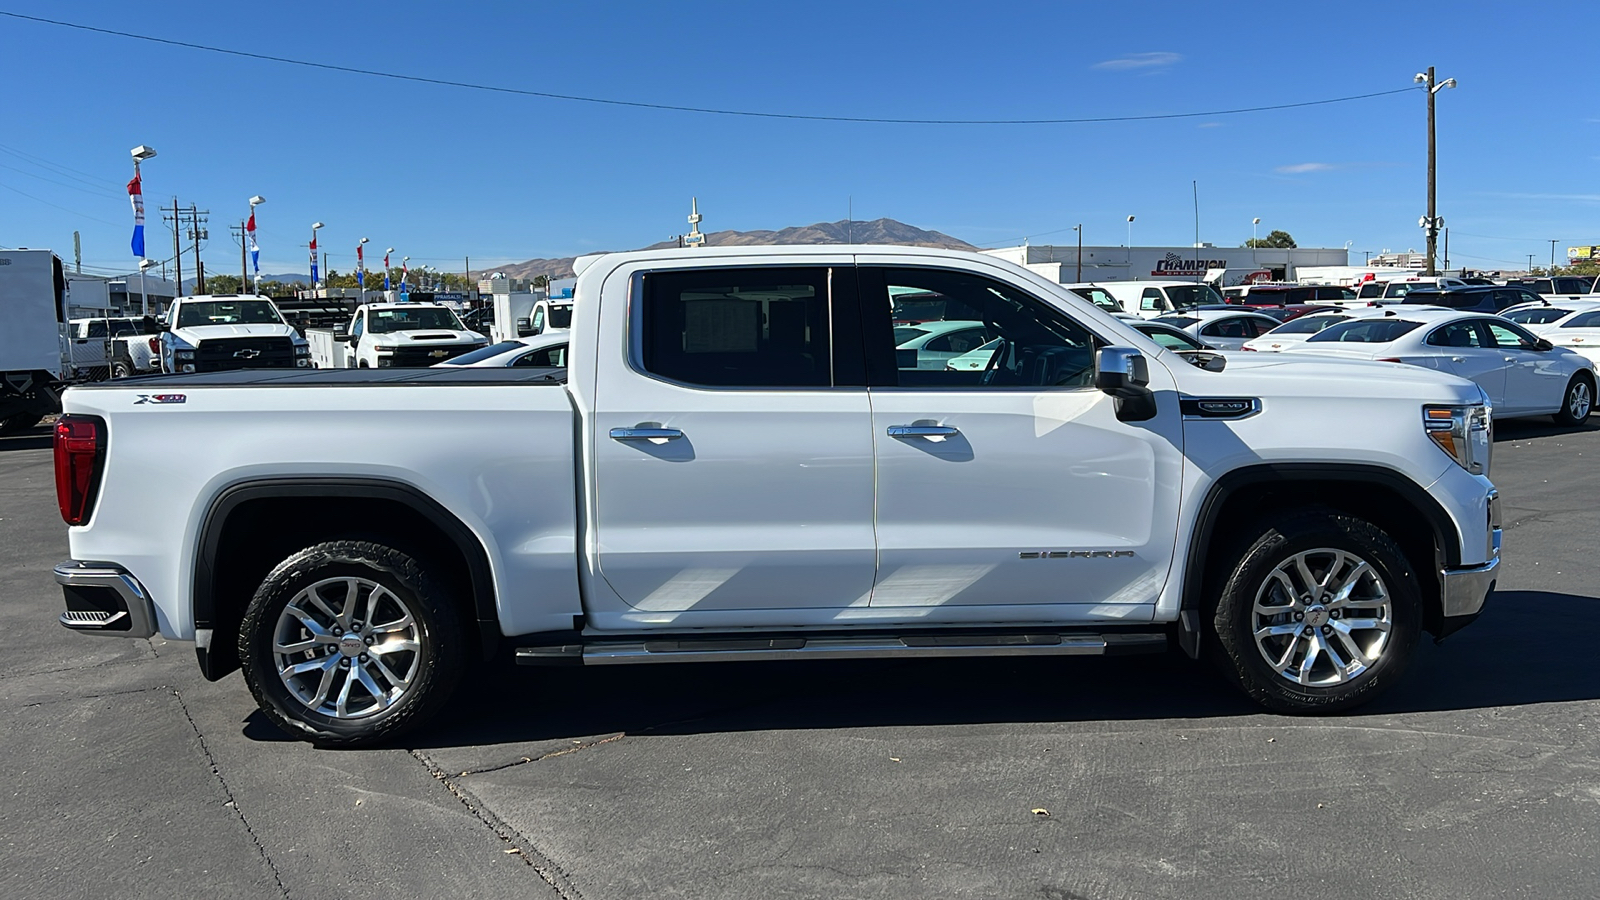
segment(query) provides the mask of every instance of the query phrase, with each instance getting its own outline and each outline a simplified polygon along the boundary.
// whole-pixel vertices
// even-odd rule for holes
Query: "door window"
[[[1162,295],[1159,289],[1151,288],[1147,288],[1142,291],[1140,307],[1142,311],[1158,311],[1166,308],[1162,301]]]
[[[1256,336],[1255,329],[1251,326],[1250,321],[1242,317],[1233,317],[1212,322],[1202,328],[1200,333],[1204,337],[1233,338],[1252,338]]]
[[[364,332],[365,316],[365,311],[354,319],[350,329],[350,333],[352,337],[359,339]]]
[[[92,320],[87,325],[87,332],[86,337],[91,338],[105,338],[108,334],[107,323],[103,320]]]
[[[826,387],[832,385],[828,304],[828,268],[717,269],[645,274],[639,325],[639,361],[645,371],[665,379],[698,386],[760,388]]]
[[[1024,294],[1011,285],[966,272],[931,269],[891,268],[880,271],[890,297],[914,291],[942,316],[948,313],[981,327],[963,330],[962,342],[972,348],[935,366],[929,358],[946,354],[910,348],[893,348],[892,375],[880,374],[877,381],[900,387],[963,388],[1082,387],[1092,384],[1097,341],[1090,332],[1044,302]],[[891,348],[880,345],[869,347],[869,356],[887,360]],[[884,341],[891,340],[888,328],[881,328]]]
[[[566,364],[566,352],[567,348],[564,344],[539,349],[519,357],[512,363],[512,367],[546,367],[563,368]]]
[[[1508,349],[1527,349],[1538,342],[1538,338],[1516,326],[1508,323],[1490,322],[1484,322],[1494,341],[1495,346]]]
[[[1474,348],[1482,346],[1476,322],[1468,320],[1450,323],[1436,330],[1428,336],[1426,343],[1433,346],[1457,348]]]

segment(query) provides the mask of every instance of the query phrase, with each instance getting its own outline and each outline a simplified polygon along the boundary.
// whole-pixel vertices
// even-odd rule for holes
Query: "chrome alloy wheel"
[[[1569,391],[1567,412],[1571,419],[1581,422],[1589,415],[1593,400],[1589,383],[1581,379],[1577,379]]]
[[[1258,591],[1253,605],[1252,625],[1256,646],[1268,665],[1283,677],[1299,685],[1313,687],[1345,684],[1360,676],[1377,663],[1387,645],[1393,624],[1389,593],[1377,569],[1358,556],[1342,550],[1323,548],[1297,553],[1274,568]]]
[[[376,581],[354,576],[320,580],[293,596],[280,615],[274,631],[272,651],[275,668],[291,696],[313,712],[338,719],[357,719],[380,713],[402,699],[411,688],[423,660],[421,631],[408,603]]]

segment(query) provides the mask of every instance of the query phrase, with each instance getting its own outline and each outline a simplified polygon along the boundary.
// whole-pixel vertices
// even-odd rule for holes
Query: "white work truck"
[[[287,323],[273,302],[267,297],[250,295],[198,295],[177,297],[169,308],[160,342],[160,366],[164,373],[195,373],[250,368],[303,368],[310,366],[310,349],[305,339]]]
[[[313,366],[317,368],[402,368],[430,366],[487,345],[489,338],[467,328],[448,306],[430,303],[395,302],[363,304],[356,309],[348,325],[342,329],[307,328],[306,332]]]
[[[1162,652],[1171,645],[1216,662],[1224,676],[1271,710],[1309,713],[1352,708],[1396,681],[1423,631],[1441,638],[1477,617],[1496,582],[1500,543],[1485,394],[1470,381],[1413,366],[1242,353],[1198,367],[1065,288],[992,256],[912,247],[810,246],[646,250],[581,260],[566,369],[441,367],[398,371],[229,372],[70,389],[57,435],[58,495],[72,556],[54,570],[67,602],[60,623],[79,632],[193,641],[203,674],[215,680],[239,667],[266,716],[292,734],[327,745],[365,745],[421,723],[444,705],[472,657],[506,654],[532,665]],[[979,368],[929,368],[895,346],[892,297],[916,295],[922,320],[978,321],[993,334],[991,358]]]

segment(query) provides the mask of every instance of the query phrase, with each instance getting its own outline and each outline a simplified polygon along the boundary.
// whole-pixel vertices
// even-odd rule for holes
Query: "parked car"
[[[1226,350],[1238,350],[1246,342],[1274,330],[1281,324],[1278,320],[1257,312],[1232,307],[1224,310],[1201,309],[1163,316],[1153,320],[1181,330],[1217,349]]]
[[[983,254],[921,248],[807,245],[644,251],[579,259],[566,380],[539,368],[186,373],[152,386],[113,381],[69,389],[55,434],[56,484],[72,558],[54,570],[67,606],[62,625],[86,633],[193,641],[202,673],[214,681],[239,667],[264,716],[290,734],[334,747],[374,744],[420,724],[445,706],[473,656],[538,665],[1163,652],[1173,640],[1271,710],[1318,713],[1353,707],[1397,681],[1424,630],[1443,638],[1479,615],[1497,579],[1500,539],[1484,392],[1466,380],[1421,368],[1237,354],[1205,369],[1022,267]],[[896,354],[889,297],[910,291],[994,328],[995,362],[979,372],[924,368]]]
[[[1134,317],[1125,321],[1129,326],[1162,347],[1179,353],[1196,352],[1215,352],[1216,348],[1199,340],[1183,330],[1161,322]],[[949,360],[946,364],[946,368],[953,371],[982,371],[991,364],[1002,343],[1000,339],[994,339],[967,353]],[[1125,313],[1112,313],[1121,320]]]
[[[947,361],[971,352],[990,340],[989,330],[983,321],[970,320],[925,321],[916,325],[896,325],[893,335],[896,348],[896,356],[917,368],[945,370]]]
[[[1547,300],[1542,305],[1517,307],[1502,313],[1502,317],[1518,323],[1558,347],[1564,347],[1586,357],[1600,366],[1600,296],[1595,300],[1560,301],[1554,304]],[[1560,314],[1552,319],[1551,314]]]
[[[567,330],[551,330],[538,335],[491,344],[439,363],[433,367],[458,367],[491,368],[512,367],[565,368],[568,343]]]
[[[1413,290],[1430,289],[1444,289],[1469,286],[1462,279],[1448,276],[1417,276],[1383,281],[1369,281],[1362,284],[1356,289],[1357,294],[1356,302],[1361,303],[1372,302],[1380,304],[1398,302]]]
[[[1282,307],[1292,305],[1308,306],[1347,303],[1356,299],[1358,293],[1350,288],[1336,285],[1248,285],[1225,289],[1225,298],[1227,303],[1253,307]]]
[[[1497,316],[1435,308],[1399,309],[1392,307],[1384,315],[1351,320],[1327,328],[1298,345],[1286,348],[1284,352],[1331,355],[1409,364],[1451,373],[1474,381],[1486,392],[1496,418],[1551,415],[1559,425],[1580,425],[1589,418],[1595,396],[1596,370],[1592,361]]]
[[[1375,307],[1357,308],[1320,312],[1292,319],[1261,336],[1245,342],[1239,349],[1246,351],[1265,352],[1278,352],[1301,343],[1327,328],[1348,320],[1382,314],[1382,309]]]
[[[1577,313],[1600,309],[1600,295],[1596,295],[1591,299],[1575,299],[1545,298],[1508,307],[1500,313],[1501,317],[1514,322],[1542,336],[1551,328],[1557,327]]]
[[[1461,286],[1447,289],[1420,288],[1408,292],[1400,302],[1405,305],[1426,305],[1468,311],[1496,313],[1516,305],[1536,302],[1542,298],[1526,289],[1514,286]]]
[[[1592,276],[1556,276],[1554,277],[1540,277],[1520,278],[1510,283],[1546,297],[1582,297],[1593,293],[1598,279]]]

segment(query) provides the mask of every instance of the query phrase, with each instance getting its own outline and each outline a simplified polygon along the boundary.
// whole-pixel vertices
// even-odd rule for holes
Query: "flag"
[[[403,261],[402,266],[401,289],[405,291],[408,279],[408,265]]]
[[[384,290],[386,291],[390,290],[390,279],[389,275],[390,261],[390,256],[387,251],[384,256]]]
[[[310,254],[310,263],[312,287],[315,288],[318,281],[317,245],[315,233],[314,233],[309,246]]]
[[[358,288],[364,291],[364,278],[365,274],[364,263],[364,255],[362,245],[358,244],[357,248],[358,268]]]
[[[132,180],[128,183],[127,188],[134,214],[134,228],[131,241],[131,248],[134,256],[142,259],[145,254],[144,227],[144,208],[142,196],[141,176],[137,169]]]
[[[252,210],[246,225],[246,231],[248,235],[250,253],[256,282],[259,286],[259,247],[257,241],[256,221]]]

